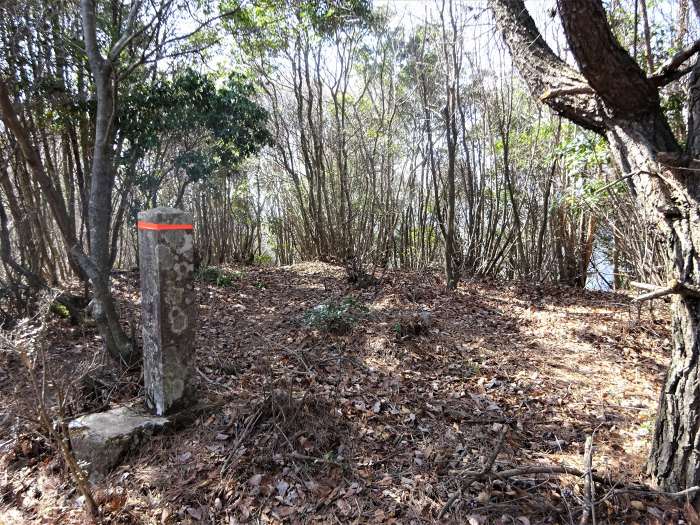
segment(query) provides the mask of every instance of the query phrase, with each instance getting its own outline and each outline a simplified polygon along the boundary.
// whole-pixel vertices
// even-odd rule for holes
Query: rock
[[[646,509],[646,505],[641,501],[637,500],[631,500],[630,503],[631,507],[635,509],[640,511],[644,511]]]
[[[72,447],[77,460],[83,464],[88,472],[92,481],[100,480],[113,468],[118,465],[127,452],[137,446],[154,433],[166,430],[171,424],[171,418],[153,416],[133,407],[118,407],[108,411],[84,415],[69,422],[69,427]]]

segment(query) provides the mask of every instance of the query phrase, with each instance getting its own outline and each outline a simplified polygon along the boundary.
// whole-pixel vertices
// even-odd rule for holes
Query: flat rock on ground
[[[153,416],[140,409],[133,407],[122,406],[103,412],[88,414],[72,420],[69,424],[72,446],[77,459],[85,464],[92,481],[101,479],[133,448],[135,448],[155,432],[162,432],[169,426],[170,420],[166,417]]]

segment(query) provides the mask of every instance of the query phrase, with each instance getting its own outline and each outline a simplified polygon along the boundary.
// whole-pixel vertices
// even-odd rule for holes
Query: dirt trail
[[[201,308],[197,347],[197,376],[199,397],[224,404],[183,431],[158,437],[134,453],[95,491],[109,523],[236,523],[241,522],[338,523],[433,523],[460,485],[459,473],[482,468],[503,433],[503,441],[493,465],[496,471],[520,465],[564,463],[581,468],[586,436],[594,432],[596,472],[628,483],[643,481],[644,462],[653,429],[653,415],[667,357],[668,326],[663,313],[654,318],[646,307],[640,319],[626,296],[547,286],[469,282],[447,294],[434,274],[388,273],[379,287],[357,292],[346,285],[340,269],[316,262],[289,267],[233,269],[231,286],[198,285]],[[567,476],[526,477],[518,482],[475,483],[458,498],[442,520],[462,523],[530,523],[575,521],[581,510],[581,481]],[[25,437],[25,451],[16,442],[3,448],[0,522],[80,522],[80,511],[59,463],[45,448]],[[51,363],[75,368],[102,359],[95,332],[70,328],[66,320],[54,319],[51,330]],[[598,521],[659,522],[678,519],[671,502],[615,497],[600,505]],[[140,393],[138,374],[118,378],[108,374],[91,384],[75,402],[75,411],[126,401]],[[12,422],[17,410],[28,410],[21,368],[6,355],[6,369],[0,376],[0,397]],[[137,276],[123,274],[114,286],[124,304],[124,321],[138,318]],[[325,332],[317,318],[324,303],[350,320],[337,334]],[[11,436],[9,423],[0,435]]]

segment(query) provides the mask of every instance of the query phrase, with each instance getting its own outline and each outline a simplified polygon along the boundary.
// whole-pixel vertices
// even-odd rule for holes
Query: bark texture
[[[648,470],[653,481],[664,490],[678,491],[700,484],[700,342],[698,336],[700,321],[700,215],[698,205],[700,183],[694,171],[700,164],[696,159],[700,151],[696,130],[700,121],[697,90],[689,93],[688,148],[682,151],[660,106],[657,81],[649,78],[615,38],[608,25],[604,8],[599,0],[558,0],[558,6],[569,45],[580,70],[576,72],[563,63],[545,43],[521,0],[490,0],[490,4],[517,67],[533,93],[561,115],[606,137],[615,161],[624,174],[631,175],[627,180],[646,218],[661,230],[667,242],[668,258],[668,279],[681,283],[672,305],[673,333],[673,349],[664,387],[660,395],[656,426]],[[698,68],[697,64],[690,82],[697,84]],[[700,502],[696,495],[695,506]]]
[[[97,37],[95,4],[93,0],[81,0],[81,15],[87,55],[94,81],[97,105],[95,119],[95,139],[93,152],[88,213],[90,228],[90,257],[80,256],[81,264],[93,285],[94,294],[92,313],[108,351],[117,361],[129,365],[135,358],[134,346],[122,329],[115,302],[111,293],[111,283],[110,230],[112,214],[112,195],[115,177],[113,160],[115,96],[114,64],[125,41],[124,37],[115,44],[106,58],[100,52]],[[134,1],[129,18],[132,22],[140,2]]]

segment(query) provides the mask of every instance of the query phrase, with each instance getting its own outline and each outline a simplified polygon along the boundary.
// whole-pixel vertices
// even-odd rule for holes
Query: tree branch
[[[141,5],[141,0],[133,0],[127,20],[124,34],[119,39],[112,47],[108,55],[108,60],[115,62],[121,52],[128,43],[144,29],[135,32],[133,29],[139,9]]]
[[[633,299],[635,303],[675,294],[682,295],[688,297],[700,297],[700,287],[689,283],[681,282],[677,280],[672,280],[664,287],[635,282],[631,283],[632,286],[643,289],[650,290],[649,293],[643,294]]]
[[[232,9],[219,14],[219,15],[209,18],[202,22],[194,29],[190,32],[174,36],[161,42],[155,49],[148,53],[144,52],[141,57],[126,66],[125,70],[130,72],[140,65],[151,61],[151,57],[161,49],[167,46],[191,37],[198,33],[203,29],[219,19],[229,17],[241,10],[241,4]],[[158,58],[164,58],[170,56],[178,56],[186,54],[188,51],[175,53]],[[189,51],[196,53],[209,46],[200,47]]]
[[[615,116],[630,117],[645,113],[657,113],[661,115],[658,91],[639,66],[618,42],[609,27],[605,11],[600,0],[557,0],[562,22],[570,48],[583,75],[593,89]]]
[[[662,87],[672,82],[681,78],[693,70],[693,65],[685,68],[676,70],[669,71],[668,73],[661,75],[653,75],[648,78],[651,83],[657,88]]]
[[[599,102],[591,91],[581,89],[588,84],[586,79],[557,56],[545,41],[528,12],[522,0],[489,0],[489,5],[493,12],[498,26],[509,49],[515,65],[527,84],[532,94],[543,101],[557,113],[587,129],[603,134],[605,130]]]
[[[667,60],[654,72],[654,77],[659,77],[666,76],[670,73],[679,69],[681,65],[695,54],[700,51],[700,38],[698,40],[682,49]]]

